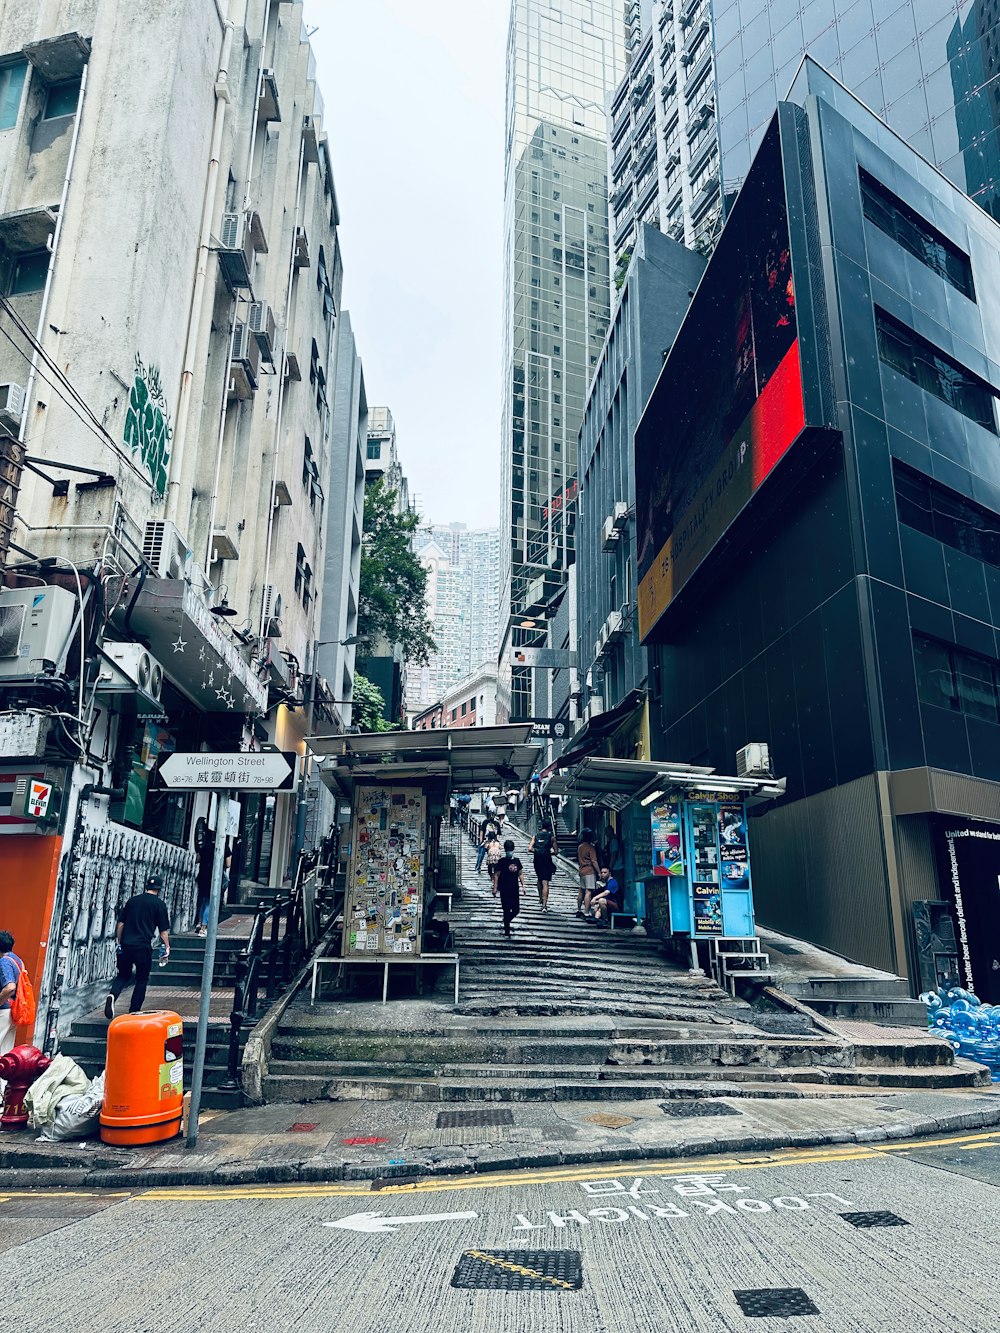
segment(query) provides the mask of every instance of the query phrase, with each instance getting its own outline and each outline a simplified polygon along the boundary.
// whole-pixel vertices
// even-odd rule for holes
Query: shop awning
[[[701,792],[716,799],[723,799],[727,796],[752,803],[784,795],[786,779],[735,777],[720,775],[713,768],[674,763],[614,759],[588,756],[548,780],[545,786],[545,794],[572,797],[582,805],[621,810],[636,800],[651,804],[663,796]]]
[[[117,611],[118,622],[146,640],[152,653],[160,662],[168,678],[204,712],[267,713],[268,688],[211,613],[202,596],[184,579],[145,579],[132,606],[126,597]]]
[[[581,759],[592,752],[596,746],[622,728],[632,723],[645,702],[646,692],[642,689],[634,689],[617,706],[589,719],[569,740],[570,748],[556,762],[560,769]]]
[[[530,743],[531,723],[510,726],[334,735],[315,735],[306,739],[309,749],[329,760],[320,771],[326,786],[349,795],[355,783],[371,781],[391,782],[421,779],[443,783],[447,790],[472,792],[490,787],[523,785],[530,778],[538,759],[538,747]]]

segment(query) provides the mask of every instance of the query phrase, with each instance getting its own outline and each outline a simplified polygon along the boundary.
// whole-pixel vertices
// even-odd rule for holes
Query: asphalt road
[[[496,1177],[424,1181],[409,1185],[291,1185],[150,1191],[128,1195],[59,1191],[0,1195],[0,1245],[5,1251],[4,1325],[11,1328],[136,1333],[215,1331],[341,1333],[716,1333],[720,1330],[822,1330],[826,1333],[997,1333],[996,1255],[1000,1221],[1000,1133],[900,1146],[789,1151],[766,1158],[728,1158],[556,1168]]]

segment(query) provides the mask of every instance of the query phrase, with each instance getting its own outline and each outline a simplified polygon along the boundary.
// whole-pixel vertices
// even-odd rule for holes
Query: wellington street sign
[[[293,752],[268,751],[231,753],[173,753],[161,765],[159,772],[165,786],[176,789],[231,789],[235,791],[272,791],[291,788],[296,756]]]

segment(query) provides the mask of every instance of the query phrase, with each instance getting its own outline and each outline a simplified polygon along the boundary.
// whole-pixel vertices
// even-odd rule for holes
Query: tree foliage
[[[361,732],[374,732],[391,730],[391,725],[384,717],[385,700],[381,689],[357,671],[354,677],[352,708],[352,724],[357,726]]]
[[[426,572],[412,549],[412,536],[419,524],[419,516],[411,511],[397,512],[397,493],[380,480],[366,487],[359,592],[358,635],[368,641],[368,652],[380,636],[390,644],[401,644],[405,659],[412,664],[424,664],[435,647],[425,607]]]

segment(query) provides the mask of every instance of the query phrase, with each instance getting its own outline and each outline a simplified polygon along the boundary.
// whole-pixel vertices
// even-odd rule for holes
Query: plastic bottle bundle
[[[948,1041],[958,1055],[984,1065],[990,1069],[993,1081],[1000,1081],[1000,1006],[982,1004],[977,996],[963,988],[953,987],[946,990],[942,987],[936,992],[925,992],[918,997],[928,1007],[928,1025],[931,1031]]]

